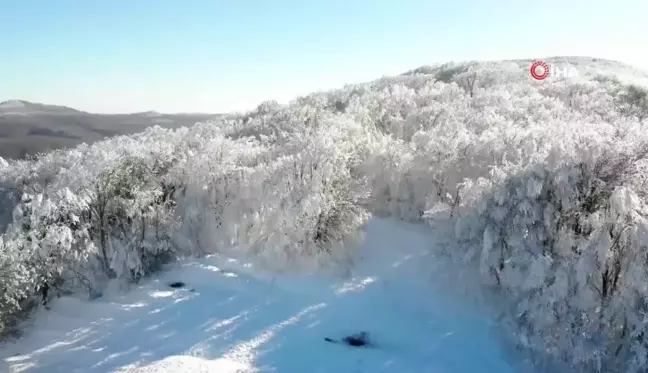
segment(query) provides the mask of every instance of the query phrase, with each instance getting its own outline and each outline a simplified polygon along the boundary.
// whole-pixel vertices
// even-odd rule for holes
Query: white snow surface
[[[367,226],[362,257],[347,278],[325,275],[269,274],[244,261],[217,256],[174,264],[172,268],[126,292],[117,292],[92,301],[63,297],[52,302],[52,310],[41,310],[31,321],[23,337],[0,348],[0,371],[17,372],[131,372],[135,373],[168,372],[327,372],[506,373],[519,372],[486,314],[432,288],[433,278],[427,264],[432,235],[430,228],[381,219],[372,219]],[[337,339],[359,331],[367,331],[375,347],[359,348],[325,342],[324,337]],[[186,288],[173,289],[166,285],[173,281],[185,281]]]

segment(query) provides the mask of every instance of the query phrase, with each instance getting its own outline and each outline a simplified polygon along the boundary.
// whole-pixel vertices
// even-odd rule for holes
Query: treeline
[[[371,213],[447,227],[452,243],[444,252],[460,270],[477,278],[501,317],[528,350],[537,352],[537,357],[566,361],[576,370],[640,371],[648,353],[642,316],[648,294],[648,253],[644,248],[646,185],[645,179],[648,107],[645,87],[626,84],[587,65],[577,66],[584,73],[577,79],[536,82],[529,78],[527,62],[452,64],[422,68],[403,75],[299,98],[286,107],[267,101],[252,112],[225,116],[212,123],[174,130],[150,129],[139,135],[114,138],[88,146],[42,154],[32,160],[0,162],[0,191],[12,212],[0,244],[0,329],[7,332],[43,295],[42,286],[99,297],[109,280],[136,282],[178,257],[232,251],[255,256],[268,266],[311,269],[325,264],[349,265],[355,256],[344,243],[359,238],[360,228]]]

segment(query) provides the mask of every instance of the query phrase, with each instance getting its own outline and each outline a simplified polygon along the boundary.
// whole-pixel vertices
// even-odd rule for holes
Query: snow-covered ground
[[[64,298],[55,300],[50,311],[41,310],[18,343],[1,347],[0,354],[8,372],[246,372],[250,371],[279,372],[366,372],[503,373],[519,371],[507,357],[486,316],[433,290],[427,258],[432,240],[431,229],[388,220],[374,219],[367,226],[363,257],[347,279],[328,276],[269,275],[241,261],[216,257],[181,263],[129,292],[93,301]],[[367,331],[376,348],[356,348],[324,341],[325,337],[337,339],[358,331]],[[172,289],[166,285],[173,281],[185,281],[186,288]]]

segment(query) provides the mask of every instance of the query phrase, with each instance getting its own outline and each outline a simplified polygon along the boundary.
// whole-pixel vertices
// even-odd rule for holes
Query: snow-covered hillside
[[[647,325],[643,316],[648,310],[648,262],[644,237],[648,230],[646,199],[648,92],[644,86],[646,74],[615,62],[577,58],[554,58],[549,63],[573,65],[579,74],[536,81],[529,74],[530,61],[467,63],[424,67],[396,76],[299,98],[287,106],[265,101],[253,112],[225,116],[212,123],[174,130],[154,128],[143,133],[43,155],[32,161],[12,161],[0,170],[0,185],[13,212],[0,246],[0,277],[6,290],[0,294],[0,330],[9,332],[34,304],[44,288],[82,294],[99,299],[114,282],[137,283],[175,259],[215,254],[242,257],[266,271],[281,273],[319,273],[324,270],[350,271],[358,262],[362,228],[371,215],[427,223],[442,240],[429,247],[437,262],[445,266],[446,282],[485,302],[520,352],[540,362],[570,363],[570,371],[643,371],[648,361]],[[393,247],[397,255],[407,248]]]

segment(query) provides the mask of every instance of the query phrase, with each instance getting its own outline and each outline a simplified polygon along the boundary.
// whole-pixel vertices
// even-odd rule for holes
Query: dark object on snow
[[[343,341],[348,344],[355,347],[365,346],[369,345],[368,337],[366,332],[361,332],[361,333],[345,337]]]
[[[172,288],[183,288],[185,285],[185,283],[181,282],[173,282],[168,285]]]
[[[41,297],[41,303],[43,306],[47,306],[49,289],[49,284],[46,282],[45,282],[41,285],[40,289]]]
[[[361,347],[365,346],[368,347],[372,345],[369,341],[367,332],[361,332],[344,338],[340,341],[335,340],[327,337],[325,337],[325,341],[332,343],[344,343],[351,346],[356,347]]]

